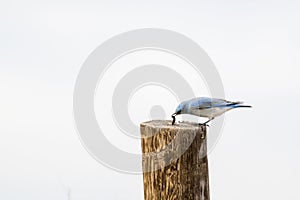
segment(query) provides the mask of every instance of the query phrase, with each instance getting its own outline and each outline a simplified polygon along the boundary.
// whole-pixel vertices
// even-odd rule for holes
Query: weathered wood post
[[[143,159],[142,163],[143,167],[144,197],[145,200],[178,200],[185,199],[206,200],[210,200],[209,193],[208,164],[207,156],[206,133],[206,127],[195,123],[183,122],[172,126],[171,121],[163,120],[156,120],[154,121],[145,122],[140,125],[142,140],[142,145]]]

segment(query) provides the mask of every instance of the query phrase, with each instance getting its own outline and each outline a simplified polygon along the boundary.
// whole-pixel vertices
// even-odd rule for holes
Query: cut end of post
[[[147,133],[141,130],[145,128],[145,127],[149,128],[162,129],[177,130],[194,131],[199,130],[205,132],[206,132],[206,126],[198,123],[192,122],[182,121],[184,122],[178,122],[173,125],[171,120],[153,120],[151,121],[143,122],[140,124],[141,132],[142,136],[147,136],[147,134],[145,135],[143,134]]]

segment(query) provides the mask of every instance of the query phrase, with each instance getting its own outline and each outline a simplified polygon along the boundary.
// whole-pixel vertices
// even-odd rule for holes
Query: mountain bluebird
[[[172,125],[174,125],[176,119],[175,118],[176,115],[185,114],[196,115],[196,116],[208,118],[208,122],[207,120],[206,122],[202,124],[205,125],[216,117],[221,115],[227,111],[228,111],[234,108],[245,107],[252,107],[248,105],[242,105],[243,102],[233,102],[221,99],[204,97],[199,97],[190,100],[184,101],[178,105],[175,112],[172,116],[173,120]]]

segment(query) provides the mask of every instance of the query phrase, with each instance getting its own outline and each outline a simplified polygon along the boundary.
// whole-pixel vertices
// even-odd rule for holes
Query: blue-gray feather
[[[233,102],[221,99],[216,98],[202,97],[197,97],[199,98],[195,98],[188,101],[182,102],[188,104],[189,104],[191,108],[198,109],[205,109],[215,107],[224,107],[237,105],[243,103],[241,102]]]

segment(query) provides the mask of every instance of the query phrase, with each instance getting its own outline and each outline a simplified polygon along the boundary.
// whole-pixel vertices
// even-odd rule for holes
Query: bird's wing
[[[224,107],[239,104],[243,102],[233,102],[221,99],[205,97],[200,97],[198,98],[192,99],[190,102],[190,107],[193,109],[208,109],[214,107]]]

